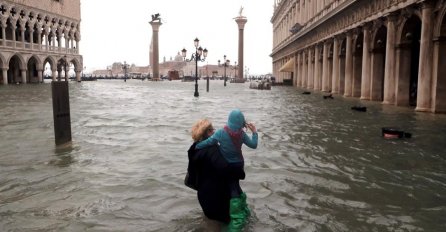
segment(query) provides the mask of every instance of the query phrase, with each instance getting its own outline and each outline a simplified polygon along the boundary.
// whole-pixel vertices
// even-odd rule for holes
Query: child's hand
[[[247,128],[253,132],[251,133],[256,133],[257,132],[256,129],[255,125],[252,123],[246,123]]]

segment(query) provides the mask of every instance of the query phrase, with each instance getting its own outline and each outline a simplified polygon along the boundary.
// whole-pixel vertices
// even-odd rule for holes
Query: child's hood
[[[238,109],[234,109],[236,110],[232,110],[229,115],[227,124],[230,129],[234,131],[236,131],[244,127],[245,123],[245,119],[243,113]]]

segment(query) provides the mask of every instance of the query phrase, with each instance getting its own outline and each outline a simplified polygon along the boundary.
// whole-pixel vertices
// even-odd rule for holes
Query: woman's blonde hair
[[[192,126],[191,132],[192,131],[191,136],[192,134],[192,139],[196,142],[202,140],[203,138],[206,134],[208,129],[209,129],[212,127],[212,123],[207,119],[202,119],[198,121]]]

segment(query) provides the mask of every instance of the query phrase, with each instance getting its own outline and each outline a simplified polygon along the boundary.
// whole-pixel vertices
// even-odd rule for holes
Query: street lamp
[[[206,47],[205,49],[202,49],[201,45],[199,48],[199,40],[197,37],[194,41],[194,45],[196,49],[195,53],[192,54],[190,59],[186,59],[186,55],[187,51],[184,47],[182,50],[182,54],[184,61],[191,62],[191,61],[195,61],[195,69],[196,67],[195,74],[195,89],[194,96],[197,97],[199,96],[198,89],[198,61],[202,61],[203,62],[207,56],[208,49],[207,51]],[[202,56],[203,54],[203,58],[201,58]]]
[[[222,64],[220,64],[220,60],[218,60],[218,66],[221,66],[219,67],[223,66],[224,68],[224,86],[226,86],[227,79],[226,72],[226,67],[228,67],[230,63],[230,62],[231,61],[226,59],[226,55],[224,55],[224,60],[223,58],[224,63]]]
[[[127,62],[125,60],[122,68],[123,70],[124,68],[124,80],[126,83],[127,75],[127,71],[129,67],[129,65],[125,63]]]

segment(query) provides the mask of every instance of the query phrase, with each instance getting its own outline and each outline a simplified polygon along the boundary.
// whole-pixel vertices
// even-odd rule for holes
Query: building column
[[[301,67],[302,69],[300,62],[301,57],[301,53],[299,52],[297,55],[297,57],[296,62],[295,60],[297,67],[296,76],[295,80],[296,78],[296,85],[294,86],[298,87],[300,86],[301,72]]]
[[[307,88],[307,84],[306,82],[308,74],[308,55],[306,51],[304,49],[303,54],[303,67],[302,82],[302,86],[303,88]]]
[[[313,58],[313,53],[312,48],[308,48],[308,70],[307,81],[307,85],[308,89],[312,89],[314,88],[312,78],[314,78],[313,73],[314,73]]]
[[[314,74],[314,88],[315,90],[319,90],[320,88],[319,84],[320,68],[320,61],[319,63],[320,56],[319,45],[316,45],[315,47],[315,51]]]
[[[53,68],[52,69],[52,81],[56,81],[57,79],[58,74],[60,76],[61,71],[59,72],[58,73],[56,67],[55,67]]]
[[[398,18],[397,14],[391,14],[387,16],[387,33],[385,61],[384,82],[384,95],[383,104],[395,104],[396,84],[396,80],[395,76],[396,72],[396,50],[395,52],[396,29],[395,24]]]
[[[30,46],[32,51],[34,49],[33,44],[33,39],[34,41],[33,36],[34,31],[33,26],[30,28]]]
[[[351,32],[347,32],[346,37],[346,52],[345,57],[346,61],[345,66],[345,78],[344,97],[348,97],[352,96],[352,88],[353,68],[353,64],[352,41],[352,34]]]
[[[298,75],[299,69],[298,61],[299,59],[299,53],[295,54],[294,54],[293,60],[294,58],[294,71],[293,75],[294,73],[293,82],[293,86],[297,87],[297,78],[299,78],[299,73]]]
[[[361,95],[360,99],[363,100],[370,100],[370,73],[371,73],[370,69],[371,65],[370,40],[370,25],[365,25],[363,29],[364,38],[363,41],[363,52],[362,63],[361,84]]]
[[[38,78],[38,82],[41,83],[43,83],[43,69],[37,69]]]
[[[75,73],[76,77],[76,81],[79,82],[81,82],[81,72],[83,71],[76,70]]]
[[[5,46],[6,46],[6,30],[7,24],[6,19],[2,19],[0,22],[1,29],[2,33],[2,45]]]
[[[329,82],[328,84],[329,79],[329,75],[328,52],[328,43],[326,42],[324,42],[323,47],[323,58],[322,77],[322,91],[329,91]]]
[[[2,69],[3,77],[3,84],[6,85],[8,84],[8,80],[7,75],[8,68],[4,68]]]
[[[38,38],[36,39],[38,39],[37,43],[38,41],[39,50],[43,49],[42,48],[42,42],[41,37],[42,33],[40,29],[38,29],[37,34]]]
[[[420,51],[419,68],[418,79],[417,102],[416,111],[430,111],[432,107],[431,106],[431,94],[432,88],[431,88],[433,61],[433,21],[433,4],[430,2],[424,2],[422,6],[422,25],[421,32]]]
[[[22,84],[26,84],[27,82],[26,76],[27,70],[26,69],[22,69],[21,72],[22,80]]]
[[[339,73],[340,69],[339,64],[340,64],[339,59],[339,38],[335,36],[334,38],[333,51],[333,62],[332,81],[332,93],[337,94],[339,93]]]
[[[16,45],[16,34],[15,32],[17,28],[16,24],[16,20],[13,20],[12,23],[12,28],[11,26],[12,30],[12,36],[13,46],[15,49]]]
[[[21,38],[22,48],[25,48],[25,30],[24,26],[22,27],[21,25],[20,29],[21,33]]]

